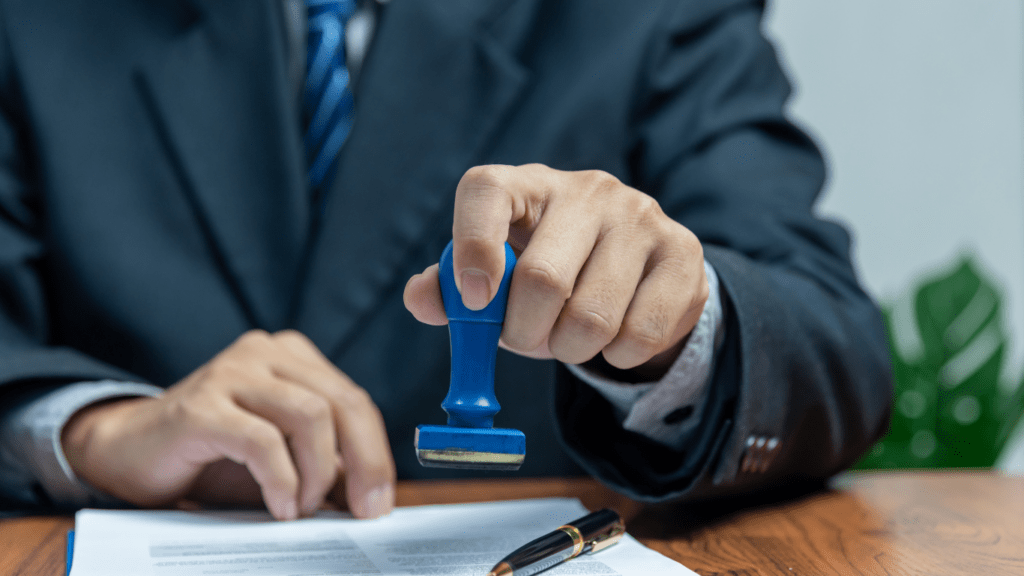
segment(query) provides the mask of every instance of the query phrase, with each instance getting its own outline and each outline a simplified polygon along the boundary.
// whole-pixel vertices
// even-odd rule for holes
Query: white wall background
[[[922,276],[946,268],[961,252],[972,252],[1004,290],[1006,325],[1013,337],[1010,357],[1004,371],[1007,383],[1017,383],[1024,366],[1024,7],[1021,0],[858,0],[854,3],[813,0],[771,0],[765,25],[796,88],[791,110],[793,118],[821,144],[829,161],[830,177],[820,211],[846,220],[855,233],[855,261],[863,281],[879,300],[891,302],[910,289]],[[1024,471],[1024,436],[1022,431],[1021,467]]]

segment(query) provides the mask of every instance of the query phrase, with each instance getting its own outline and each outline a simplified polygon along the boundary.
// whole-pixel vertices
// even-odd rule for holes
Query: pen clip
[[[587,553],[595,553],[605,549],[619,542],[625,534],[625,528],[624,524],[621,520],[611,525],[608,531],[597,535],[592,541],[588,543],[588,548]]]

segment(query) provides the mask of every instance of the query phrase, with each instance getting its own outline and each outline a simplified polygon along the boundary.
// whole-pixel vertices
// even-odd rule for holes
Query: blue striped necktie
[[[345,51],[344,42],[345,24],[355,11],[356,0],[305,0],[308,12],[307,70],[303,94],[303,111],[306,124],[305,143],[308,167],[308,182],[310,189],[319,195],[329,179],[336,158],[352,127],[354,106],[348,72],[345,66]]]

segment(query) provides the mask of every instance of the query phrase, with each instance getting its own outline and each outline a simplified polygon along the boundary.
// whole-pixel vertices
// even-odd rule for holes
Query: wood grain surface
[[[401,482],[397,497],[400,505],[465,502],[558,496],[579,497],[588,508],[613,507],[626,517],[629,531],[646,544],[703,575],[743,576],[764,574],[807,575],[1024,575],[1024,480],[987,472],[915,472],[895,474],[848,474],[835,481],[830,489],[768,504],[733,502],[683,506],[644,506],[612,492],[587,479],[548,479],[507,481]],[[0,575],[58,575],[63,573],[65,536],[74,523],[71,516],[11,518],[0,520]]]

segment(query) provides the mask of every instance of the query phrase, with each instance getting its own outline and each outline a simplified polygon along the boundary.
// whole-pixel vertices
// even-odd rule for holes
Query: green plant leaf
[[[1013,398],[1007,398],[1000,391],[998,383],[1007,344],[1007,337],[1001,321],[1001,299],[994,283],[981,275],[971,257],[964,257],[950,272],[923,282],[914,296],[915,326],[896,326],[891,308],[883,309],[895,378],[893,416],[889,434],[857,465],[862,468],[987,467],[994,463],[1012,427],[1024,411],[1024,384]],[[894,345],[895,330],[915,329],[923,347],[919,357],[905,359]]]

